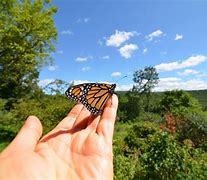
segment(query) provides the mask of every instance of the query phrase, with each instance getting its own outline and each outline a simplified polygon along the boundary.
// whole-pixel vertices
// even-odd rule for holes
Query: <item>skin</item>
[[[52,179],[84,179],[88,180],[93,179],[104,180],[109,179],[113,179],[113,163],[112,140],[115,120],[118,103],[118,99],[116,95],[113,95],[107,102],[103,112],[101,115],[95,117],[81,104],[77,104],[70,112],[53,130],[43,137],[41,139],[42,133],[42,126],[38,118],[34,116],[29,116],[25,123],[16,137],[0,155],[0,180],[20,179],[22,180],[39,179],[37,180],[46,179],[54,180]]]

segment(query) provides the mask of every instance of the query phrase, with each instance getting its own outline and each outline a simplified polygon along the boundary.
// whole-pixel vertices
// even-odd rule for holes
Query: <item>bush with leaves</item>
[[[175,115],[182,115],[183,113],[194,112],[198,112],[202,110],[201,106],[197,100],[198,99],[193,98],[188,92],[181,90],[173,90],[171,91],[167,91],[162,95],[160,103],[160,109],[162,113],[172,113]]]
[[[18,130],[22,125],[28,115],[36,115],[41,121],[43,125],[44,134],[50,130],[55,127],[58,123],[60,121],[65,117],[70,110],[74,104],[72,101],[68,101],[68,100],[65,96],[59,95],[45,95],[40,99],[25,99],[20,100],[18,104],[15,104],[14,109],[13,111],[16,116],[15,115],[16,124]]]
[[[114,166],[114,179],[119,180],[123,179],[128,180],[130,180],[134,178],[136,171],[137,162],[136,158],[128,157],[125,156],[120,154],[116,154],[115,153],[113,162]]]
[[[16,134],[20,129],[28,116],[31,115],[35,115],[41,120],[43,127],[43,131],[44,135],[46,133],[56,126],[67,114],[73,106],[74,102],[68,100],[65,96],[61,95],[41,95],[41,97],[35,99],[25,98],[21,98],[17,103],[13,104],[13,109],[9,111],[8,112],[5,108],[6,100],[2,99],[0,99],[0,132],[1,130],[0,140],[1,144],[0,145],[0,149],[2,149],[13,139]]]
[[[181,142],[186,139],[190,139],[195,147],[197,147],[199,146],[203,148],[203,150],[207,151],[207,112],[201,112],[197,113],[190,112],[183,114],[181,118],[177,122],[176,129],[177,127],[177,136],[180,142]]]
[[[115,126],[115,130],[113,140],[113,148],[114,156],[113,160],[114,170],[114,179],[118,180],[125,179],[133,179],[134,175],[135,177],[136,169],[138,168],[136,168],[139,163],[138,162],[137,156],[136,156],[132,154],[132,156],[127,154],[126,155],[127,147],[127,146],[124,140],[124,139],[127,135],[128,128],[129,130],[131,126],[131,125],[126,123],[118,122],[117,122]]]
[[[124,122],[128,122],[132,121],[132,120],[140,115],[143,111],[143,101],[142,97],[137,94],[138,93],[129,92],[125,94],[127,99],[119,105],[119,111],[124,112],[124,117],[122,114],[122,119],[119,119]],[[119,113],[120,115],[120,112]]]
[[[134,119],[135,122],[138,121],[142,120],[140,121],[146,121],[153,122],[159,124],[164,122],[164,119],[160,114],[151,112],[145,112],[141,113],[139,117]]]
[[[156,124],[152,122],[146,121],[136,121],[128,131],[128,134],[125,139],[125,142],[129,148],[130,151],[136,149],[140,152],[141,155],[144,151],[145,151],[149,144],[150,137],[159,130],[159,126]]]
[[[15,130],[12,123],[11,123],[15,116],[14,115],[12,112],[6,110],[5,106],[7,102],[5,99],[0,99],[0,152],[6,147],[13,138],[16,135]]]
[[[206,179],[206,173],[207,168],[204,162],[196,158],[198,155],[194,157],[194,149],[190,149],[188,146],[183,146],[176,141],[173,136],[172,136],[166,132],[159,132],[152,136],[149,145],[146,150],[144,154],[142,155],[141,160],[146,171],[145,178],[148,179],[158,179],[162,180],[171,179]]]

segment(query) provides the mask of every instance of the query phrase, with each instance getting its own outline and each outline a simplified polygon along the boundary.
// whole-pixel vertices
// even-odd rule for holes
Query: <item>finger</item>
[[[63,133],[66,134],[64,133],[69,133],[70,131],[73,127],[73,125],[75,121],[80,114],[83,108],[83,106],[80,102],[79,104],[76,104],[64,119],[52,130],[41,138],[40,142],[44,142],[49,140],[52,139],[54,138],[52,137],[57,137],[59,135]],[[68,134],[67,137],[69,137]]]
[[[80,104],[75,105],[65,118],[54,128],[57,129],[68,129],[68,130],[72,128],[74,123],[76,119],[80,114],[83,108],[83,104],[79,103]]]
[[[42,138],[40,142],[45,142],[51,140],[49,139],[54,139],[54,137],[56,137],[62,134],[68,134],[69,133],[72,134],[86,127],[87,123],[87,119],[85,117],[87,113],[88,115],[87,109],[80,103],[81,104],[77,104],[63,120],[57,125],[54,129],[44,136]],[[67,139],[70,137],[67,135]],[[60,137],[64,137],[66,136],[62,136]]]
[[[15,138],[9,146],[8,149],[11,149],[11,151],[23,151],[34,150],[42,134],[42,127],[41,123],[37,117],[35,116],[29,116],[26,121],[25,123]]]
[[[97,127],[99,123],[100,119],[100,115],[96,116],[91,115],[89,119],[88,118],[88,122],[87,129],[91,131],[91,132],[95,132],[97,129]]]
[[[77,131],[77,129],[82,129],[86,127],[87,127],[88,121],[90,119],[91,113],[86,109],[88,108],[84,107],[83,108],[81,112],[77,118],[76,119],[73,125],[73,129],[74,127]]]
[[[97,132],[98,134],[102,134],[106,139],[109,142],[113,141],[112,140],[114,128],[115,118],[116,120],[116,114],[118,106],[118,98],[115,94],[110,98],[109,98],[103,111],[103,115],[102,113],[101,118],[97,128]]]

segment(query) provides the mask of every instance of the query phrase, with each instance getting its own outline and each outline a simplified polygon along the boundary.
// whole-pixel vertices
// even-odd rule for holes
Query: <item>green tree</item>
[[[202,152],[197,152],[197,151],[186,146],[181,145],[170,135],[166,132],[159,132],[152,136],[148,146],[144,154],[142,155],[141,160],[142,164],[146,170],[145,179],[157,179],[161,180],[180,179],[206,179],[206,171],[207,169],[206,162],[198,158],[202,155]]]
[[[181,90],[175,90],[171,91],[166,91],[163,95],[160,102],[160,107],[163,114],[172,114],[172,117],[174,117],[174,124],[176,128],[177,135],[178,141],[182,142],[186,139],[190,139],[196,148],[197,147],[202,145],[204,149],[206,149],[205,145],[207,141],[207,114],[204,112],[202,112],[202,108],[197,99],[193,98],[191,94],[185,91]]]
[[[140,95],[145,94],[146,96],[146,101],[147,103],[146,108],[148,112],[149,110],[150,96],[153,88],[154,88],[157,83],[158,85],[159,79],[158,74],[155,68],[150,66],[148,67],[146,67],[142,70],[143,69],[135,71],[133,75],[133,80],[135,84],[134,85],[132,91],[135,92],[139,93]]]
[[[172,113],[176,115],[180,115],[183,113],[188,113],[190,110],[190,112],[201,111],[201,106],[197,100],[191,96],[188,92],[181,90],[174,90],[170,91],[165,91],[161,98],[160,105],[161,111],[164,113]]]
[[[128,92],[127,91],[126,96],[127,101],[123,102],[120,103],[120,111],[124,113],[124,115],[121,120],[121,121],[126,122],[133,121],[133,119],[139,116],[143,111],[143,101],[142,97],[137,94],[137,93],[132,92]]]
[[[58,95],[45,95],[38,99],[32,98],[34,99],[29,99],[25,100],[21,99],[14,105],[14,109],[12,111],[15,116],[14,120],[10,120],[10,124],[12,124],[16,129],[17,132],[19,129],[25,121],[26,118],[30,115],[36,115],[42,122],[44,129],[44,133],[48,132],[58,124],[58,122],[64,118],[74,105],[74,101],[70,101],[64,96],[66,95],[60,95],[56,94]]]
[[[126,144],[127,144],[130,149],[131,150],[136,149],[140,150],[139,151],[141,155],[146,149],[149,145],[149,143],[151,136],[155,134],[155,133],[159,131],[159,126],[155,123],[147,121],[136,121],[128,131],[128,135],[124,138]]]
[[[55,80],[51,82],[44,87],[42,87],[44,91],[48,94],[57,94],[61,95],[59,94],[64,94],[66,89],[69,87],[69,83],[68,83],[65,81],[59,79],[55,79]]]
[[[188,113],[183,114],[182,118],[180,118],[181,120],[177,122],[177,130],[178,134],[177,137],[180,142],[182,142],[186,139],[190,139],[195,147],[199,147],[203,148],[203,150],[207,151],[207,112],[196,113],[192,112],[188,112]]]
[[[10,100],[20,98],[26,95],[33,94],[36,89],[38,89],[37,82],[39,72],[42,66],[47,64],[51,61],[50,52],[55,51],[54,45],[57,35],[57,33],[54,22],[52,17],[57,10],[58,9],[50,4],[52,3],[48,0],[1,0],[0,3],[0,98],[10,98]]]

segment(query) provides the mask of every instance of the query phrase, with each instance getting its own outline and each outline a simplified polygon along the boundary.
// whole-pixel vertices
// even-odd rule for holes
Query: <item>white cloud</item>
[[[199,74],[199,71],[194,70],[190,69],[186,69],[182,72],[178,72],[177,74],[182,76],[186,76],[191,74],[194,75]]]
[[[77,57],[76,60],[76,62],[83,62],[88,60],[88,58],[86,57]]]
[[[48,69],[50,71],[54,71],[58,69],[58,66],[56,65],[52,66],[49,66]]]
[[[54,79],[42,79],[44,80],[40,80],[38,83],[38,84],[40,87],[44,87],[50,83],[56,80]]]
[[[65,30],[61,31],[61,34],[64,35],[73,35],[73,32],[68,29],[69,30]]]
[[[183,39],[183,35],[176,34],[175,38],[173,39],[175,40],[179,40]]]
[[[162,55],[166,55],[167,53],[167,51],[161,51],[160,54]]]
[[[108,38],[106,40],[106,46],[108,46],[119,47],[121,44],[130,39],[130,37],[132,37],[137,34],[135,31],[127,32],[123,31],[119,31],[117,30],[116,29],[115,34],[113,34]]]
[[[85,57],[78,57],[74,60],[77,62],[84,62],[90,60],[88,59],[92,59],[92,56],[87,56]]]
[[[170,71],[178,69],[182,69],[183,68],[195,66],[206,61],[207,61],[207,56],[202,55],[198,55],[196,56],[192,56],[187,59],[180,62],[179,61],[175,61],[170,63],[162,63],[158,65],[155,66],[155,68],[159,71]]]
[[[143,49],[143,54],[146,54],[148,51],[148,49],[146,48]]]
[[[91,67],[82,67],[81,71],[84,72],[91,70]]]
[[[159,81],[158,85],[152,90],[158,92],[159,92],[163,91],[179,89],[188,90],[198,90],[207,89],[207,81],[202,80],[198,79],[193,79],[186,81],[182,80],[181,78],[173,77],[169,77],[165,78],[160,78]],[[127,91],[132,89],[133,85],[134,84],[121,84],[123,85],[117,84],[116,91]]]
[[[87,80],[74,80],[69,83],[73,83],[73,85],[81,84],[85,83],[89,83],[89,81]]]
[[[120,85],[122,84],[117,84],[116,91],[128,91],[132,89],[133,85],[134,84],[128,84]]]
[[[133,52],[136,50],[140,49],[139,48],[136,44],[126,44],[126,45],[120,48],[119,51],[121,55],[122,56],[127,59],[131,57]]]
[[[104,55],[106,56],[102,56],[101,59],[110,59],[110,56],[108,55]]]
[[[121,72],[114,72],[110,75],[113,77],[121,76],[122,75]]]
[[[88,17],[84,17],[86,18],[79,18],[77,21],[77,23],[88,23],[91,19]]]
[[[146,40],[147,38],[150,42],[151,41],[155,38],[160,37],[164,34],[163,33],[161,30],[156,30],[158,31],[155,31],[150,34],[146,36]]]
[[[197,79],[193,79],[188,81],[183,81],[179,78],[173,77],[169,77],[167,78],[160,78],[160,82],[159,82],[157,87],[153,90],[156,91],[163,91],[176,89],[191,90],[207,89],[207,82],[202,80]]]

